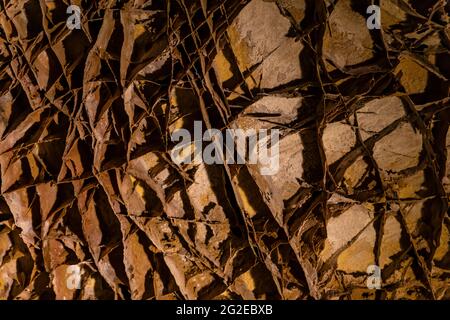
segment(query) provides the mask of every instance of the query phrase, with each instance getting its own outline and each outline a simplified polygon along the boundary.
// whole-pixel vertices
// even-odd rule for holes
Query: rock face
[[[381,0],[381,30],[367,28],[367,8],[373,1],[248,0],[70,1],[82,11],[81,29],[69,30],[64,1],[19,0],[0,3],[0,299],[450,299],[450,223],[447,206],[450,193],[450,65],[450,3],[424,0]],[[280,132],[275,171],[263,175],[264,161],[208,164],[200,158],[181,164],[171,157],[177,143],[170,138],[181,128],[195,137],[194,124],[200,122],[205,129]],[[378,291],[369,286],[374,270],[380,271]],[[187,143],[183,155],[194,152],[197,140]]]

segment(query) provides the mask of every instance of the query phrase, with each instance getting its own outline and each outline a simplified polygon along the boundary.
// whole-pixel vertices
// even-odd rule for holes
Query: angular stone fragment
[[[336,122],[328,125],[324,130],[322,139],[324,144],[325,154],[327,158],[328,163],[331,164],[349,152],[355,145],[356,141],[356,137],[354,132],[351,126],[347,124],[340,122]]]
[[[328,26],[325,34],[323,47],[324,57],[332,61],[337,68],[342,69],[362,63],[373,57],[373,42],[366,24],[366,18],[351,9],[351,0],[340,0],[334,7],[328,21]]]
[[[369,102],[357,111],[357,119],[362,139],[365,140],[387,127],[405,115],[403,104],[400,98],[393,96],[395,97],[390,97],[375,99]]]
[[[373,214],[361,205],[353,205],[339,216],[329,219],[327,225],[327,235],[328,235],[325,248],[322,254],[322,258],[326,260],[332,256],[337,251],[342,249],[351,244],[352,241],[359,239],[359,235],[364,229],[368,228],[370,229],[369,225],[373,218]]]
[[[260,0],[256,0],[249,3],[239,15],[228,31],[230,39],[231,46],[236,57],[241,72],[245,72],[260,64],[247,80],[248,87],[254,87],[271,88],[282,85],[296,79],[300,79],[302,74],[300,66],[300,59],[299,54],[303,47],[301,43],[292,38],[287,37],[290,27],[290,23],[288,19],[282,16],[275,3],[267,2]]]
[[[420,133],[414,130],[410,124],[406,123],[402,123],[397,129],[376,143],[373,150],[374,158],[380,168],[386,172],[398,172],[402,170],[416,166],[419,162],[419,156],[422,149],[422,137]]]

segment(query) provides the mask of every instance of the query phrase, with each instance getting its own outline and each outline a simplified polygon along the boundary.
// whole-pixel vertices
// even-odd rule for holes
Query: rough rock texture
[[[450,3],[436,0],[381,0],[381,31],[366,28],[368,0],[98,0],[0,0],[0,299],[450,299],[450,221],[447,208],[450,191],[450,108]],[[204,129],[280,129],[279,170],[271,175],[261,175],[261,164],[205,164],[198,161],[180,165],[172,161],[170,154],[175,145],[169,136],[182,127],[193,133],[194,121],[202,121]],[[66,25],[68,4],[80,5],[82,16],[81,30],[69,30]],[[368,288],[368,267],[374,265],[381,267],[380,289]]]

